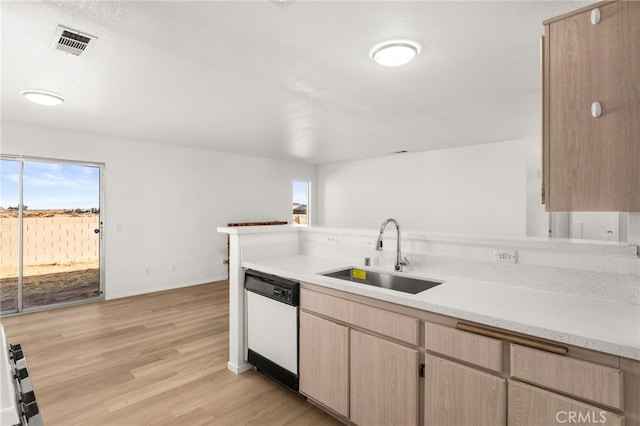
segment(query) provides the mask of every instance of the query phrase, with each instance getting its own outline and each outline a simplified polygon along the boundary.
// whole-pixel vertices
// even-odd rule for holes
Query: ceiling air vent
[[[56,29],[51,45],[52,48],[78,56],[85,55],[96,41],[97,37],[84,33],[59,25]]]

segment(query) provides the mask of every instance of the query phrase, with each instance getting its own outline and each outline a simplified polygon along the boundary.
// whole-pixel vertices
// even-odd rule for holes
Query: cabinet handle
[[[601,20],[601,13],[599,8],[596,8],[591,11],[590,18],[591,23],[594,25],[598,24]]]
[[[561,355],[567,355],[568,351],[568,348],[563,346],[540,341],[529,338],[523,337],[500,331],[490,329],[475,325],[462,322],[457,322],[455,328],[461,330],[476,334],[507,341],[513,343],[537,349]]]
[[[601,116],[602,112],[602,108],[600,103],[596,101],[592,103],[591,108],[591,113],[593,117],[593,118],[597,118]]]

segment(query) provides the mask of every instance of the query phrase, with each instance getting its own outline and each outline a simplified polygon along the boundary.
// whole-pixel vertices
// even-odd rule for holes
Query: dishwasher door
[[[298,315],[299,295],[299,282],[275,276],[256,271],[248,270],[245,274],[246,303],[247,361],[255,366],[258,371],[272,378],[295,392],[298,392],[298,360],[299,356],[298,341],[299,337],[298,333],[299,323]]]
[[[247,292],[247,298],[248,336],[247,340],[249,349],[284,368],[294,374],[298,375],[298,308],[274,300],[252,292]]]

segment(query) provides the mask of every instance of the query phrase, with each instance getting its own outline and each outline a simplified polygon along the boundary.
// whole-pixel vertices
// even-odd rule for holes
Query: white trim
[[[138,290],[130,292],[107,296],[104,300],[111,300],[146,294],[148,294],[175,289],[193,286],[206,284],[214,282],[223,281],[227,280],[227,276],[223,276],[219,277],[215,277],[183,283],[168,287],[157,287],[149,289]]]
[[[227,368],[235,374],[238,375],[250,370],[253,368],[253,365],[249,363],[243,362],[239,365],[234,363],[230,361],[228,361],[227,366]]]

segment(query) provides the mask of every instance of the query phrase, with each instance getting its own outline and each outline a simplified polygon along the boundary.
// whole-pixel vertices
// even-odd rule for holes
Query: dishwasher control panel
[[[245,273],[245,290],[253,292],[288,305],[295,306],[299,306],[299,282],[276,276],[263,273],[259,271],[247,270]]]
[[[279,287],[274,287],[273,292],[274,299],[276,298],[284,302],[284,303],[291,304],[292,300],[293,291],[290,289]]]

